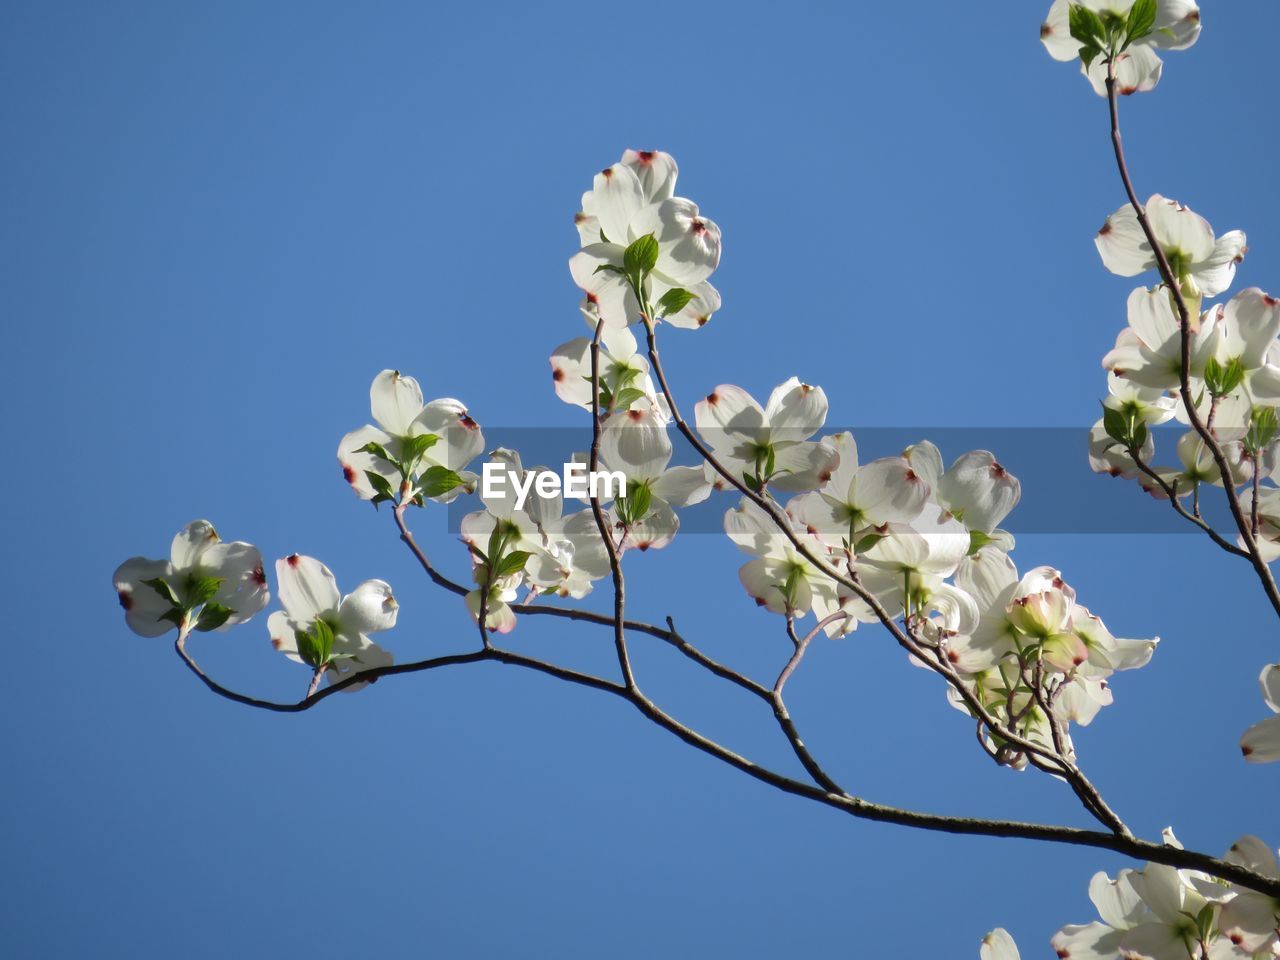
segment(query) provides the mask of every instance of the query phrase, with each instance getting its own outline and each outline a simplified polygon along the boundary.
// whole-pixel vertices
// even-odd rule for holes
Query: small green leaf
[[[1249,448],[1255,455],[1271,444],[1276,438],[1279,427],[1276,408],[1268,407],[1254,407],[1247,439]]]
[[[652,271],[656,265],[659,253],[659,245],[651,232],[637,239],[627,247],[624,253],[624,270],[627,275],[634,278],[640,278]]]
[[[1126,22],[1126,46],[1149,35],[1153,30],[1157,13],[1157,5],[1156,0],[1137,0],[1129,11]]]
[[[614,410],[627,410],[636,401],[645,397],[645,392],[633,387],[628,387],[619,391],[613,401]]]
[[[1211,394],[1216,397],[1228,395],[1236,389],[1243,381],[1245,371],[1241,358],[1233,358],[1224,366],[1215,358],[1210,358],[1206,364],[1204,377],[1205,383]]]
[[[600,272],[606,272],[615,273],[621,275],[625,275],[626,271],[622,268],[613,264],[601,264],[593,271],[593,275]]]
[[[178,599],[172,587],[167,581],[162,578],[157,577],[152,579],[142,581],[143,584],[151,588],[164,599],[175,606],[179,604]]]
[[[424,497],[433,498],[441,496],[448,493],[464,483],[463,479],[455,472],[445,467],[436,465],[428,468],[419,479],[418,490]]]
[[[412,468],[426,451],[435,445],[439,439],[437,435],[428,433],[406,438],[403,442],[404,455],[404,463]]]
[[[770,444],[764,463],[764,476],[767,478],[772,478],[776,471],[776,453],[774,447]]]
[[[189,606],[193,608],[207,603],[214,598],[225,578],[207,576],[201,577],[192,576],[188,580],[188,586],[187,593]]]
[[[1107,40],[1106,30],[1100,17],[1093,11],[1079,4],[1072,4],[1069,9],[1069,24],[1071,36],[1084,46],[1102,46]]]
[[[215,602],[205,603],[194,629],[201,632],[209,632],[223,626],[233,613],[231,609]]]
[[[366,477],[378,497],[383,500],[390,500],[394,499],[394,493],[389,480],[385,477],[373,471],[365,471]]]
[[[1103,422],[1105,431],[1109,437],[1127,446],[1130,438],[1129,421],[1122,412],[1109,407],[1104,407]]]
[[[663,317],[681,312],[695,297],[694,293],[681,288],[673,288],[665,293],[658,301],[658,316]]]
[[[970,545],[966,555],[972,556],[978,552],[983,546],[993,542],[993,538],[984,532],[973,530],[970,533]]]
[[[359,452],[370,454],[392,464],[396,462],[383,445],[374,441],[369,441],[352,453]]]
[[[330,662],[335,633],[325,620],[316,620],[308,631],[298,630],[294,632],[300,657],[313,668],[318,668]]]
[[[500,578],[514,574],[522,571],[532,554],[524,551],[513,551],[505,556],[499,563],[495,572],[495,577]]]
[[[855,554],[861,555],[873,547],[883,538],[883,535],[873,533],[862,537],[856,544],[854,548]]]
[[[1095,59],[1103,53],[1097,45],[1088,44],[1081,47],[1079,54],[1080,58],[1086,69],[1090,67]]]
[[[181,629],[186,619],[186,613],[176,606],[169,609],[168,611],[157,618],[158,621],[167,621],[172,623],[180,629]]]
[[[626,494],[618,503],[618,510],[621,518],[628,525],[639,522],[648,514],[652,500],[652,494],[647,483],[628,482]]]

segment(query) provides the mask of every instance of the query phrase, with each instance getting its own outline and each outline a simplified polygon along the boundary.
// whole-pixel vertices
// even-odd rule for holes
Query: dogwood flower
[[[1103,357],[1102,366],[1116,376],[1139,386],[1164,391],[1178,388],[1180,383],[1181,355],[1180,327],[1172,306],[1170,293],[1162,287],[1148,288],[1138,287],[1130,293],[1127,304],[1128,325],[1117,337],[1115,348]],[[1205,312],[1190,336],[1190,369],[1193,377],[1202,377],[1207,363],[1216,350],[1218,313],[1214,310]]]
[[[720,304],[719,295],[707,280],[719,263],[721,248],[720,230],[714,222],[702,216],[694,202],[672,195],[677,173],[674,160],[663,153],[628,151],[623,160],[596,175],[592,190],[584,194],[577,227],[584,247],[569,260],[570,272],[578,286],[586,292],[608,326],[625,326],[638,320],[644,311],[629,280],[612,268],[623,268],[626,248],[641,237],[652,236],[658,244],[657,262],[647,275],[644,296],[657,305],[670,290],[686,290],[691,296],[687,303],[660,318],[679,326],[696,327],[705,323]]]
[[[857,444],[848,431],[826,437],[820,442],[833,450],[835,465],[826,481],[818,490],[795,497],[789,503],[788,510],[831,548],[855,547],[861,533],[890,522],[909,523],[921,514],[932,492],[928,484],[912,470],[910,463],[903,457],[881,458],[860,467],[858,460]]]
[[[754,557],[739,570],[740,581],[757,604],[775,613],[801,616],[809,612],[816,598],[821,598],[827,609],[838,606],[835,581],[804,556],[766,513],[744,497],[737,507],[726,512],[724,522],[726,533],[739,548]],[[802,542],[809,541],[821,551],[821,542],[793,523],[790,531]]]
[[[827,398],[821,387],[810,386],[793,377],[772,391],[766,407],[762,408],[745,390],[731,385],[720,385],[694,408],[697,430],[714,451],[719,461],[751,486],[789,492],[813,490],[829,480],[840,458],[836,447],[809,440],[825,423],[828,407]]]
[[[1155,193],[1145,204],[1145,213],[1154,235],[1163,250],[1174,276],[1191,297],[1215,296],[1227,289],[1234,277],[1236,264],[1242,261],[1247,248],[1245,234],[1237,229],[1217,238],[1207,221],[1179,203]],[[1120,276],[1136,276],[1156,267],[1156,258],[1132,207],[1126,204],[1109,216],[1095,239],[1095,244],[1107,269]]]
[[[1280,759],[1280,664],[1270,664],[1263,668],[1259,678],[1264,701],[1276,715],[1265,719],[1250,727],[1241,738],[1240,745],[1242,753],[1247,761],[1254,763],[1273,762]]]
[[[1201,28],[1199,8],[1190,0],[1162,0],[1157,5],[1153,28],[1115,56],[1115,70],[1118,93],[1127,94],[1149,91],[1155,87],[1161,75],[1162,63],[1154,49],[1184,50],[1195,43]],[[1080,58],[1083,44],[1071,34],[1069,18],[1070,7],[1077,4],[1099,15],[1105,24],[1113,19],[1124,22],[1134,4],[1133,0],[1055,0],[1041,28],[1041,41],[1054,59],[1067,63]],[[1100,97],[1107,94],[1105,83],[1107,72],[1104,54],[1097,56],[1088,66],[1082,63],[1081,70]]]
[[[657,411],[664,422],[671,418],[665,398],[657,392],[651,377],[647,360],[640,355],[636,339],[628,327],[606,327],[602,330],[599,373],[601,387],[600,408],[603,414],[632,409],[641,401],[648,401],[649,406]],[[568,341],[555,349],[550,358],[555,391],[561,400],[588,410],[592,409],[591,383],[592,377],[591,351],[593,339],[583,337]],[[594,307],[584,307],[582,313],[593,331],[596,325]]]
[[[1240,951],[1251,956],[1280,956],[1280,903],[1277,899],[1233,883],[1230,888],[1235,895],[1223,905],[1218,923],[1222,936]],[[1247,867],[1262,876],[1280,880],[1280,867],[1274,850],[1256,836],[1246,835],[1235,842],[1225,857],[1227,861]]]
[[[399,606],[388,583],[376,579],[364,581],[349,594],[341,596],[333,574],[323,563],[311,557],[294,554],[275,563],[282,609],[270,615],[267,624],[272,646],[290,659],[323,672],[331,685],[351,675],[393,664],[393,655],[369,639],[368,634],[387,630],[395,626]],[[358,683],[344,689],[353,690],[365,685]]]
[[[465,490],[474,489],[477,477],[464,469],[485,448],[482,432],[460,401],[447,397],[426,403],[417,380],[392,370],[384,370],[375,377],[370,390],[372,414],[378,426],[367,425],[342,437],[337,453],[345,478],[359,498],[376,502],[401,498],[421,502],[424,498],[447,503]]]
[[[112,579],[129,628],[143,637],[156,637],[178,627],[200,631],[223,630],[250,618],[264,608],[270,598],[261,555],[255,547],[243,542],[222,542],[212,524],[205,520],[196,520],[186,526],[173,539],[169,561],[134,557],[119,565]]]

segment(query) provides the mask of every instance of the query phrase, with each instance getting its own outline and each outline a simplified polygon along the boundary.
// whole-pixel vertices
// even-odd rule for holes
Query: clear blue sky
[[[1093,421],[1129,283],[1103,273],[1090,237],[1123,199],[1107,153],[1105,104],[1036,41],[1044,3],[1003,1],[961,14],[953,3],[556,5],[7,3],[0,14],[0,311],[4,318],[6,613],[5,784],[0,793],[0,924],[11,957],[439,956],[446,957],[974,957],[982,933],[1003,924],[1037,957],[1058,925],[1092,919],[1087,878],[1125,862],[1098,852],[924,834],[859,822],[779,794],[685,747],[616,700],[494,665],[392,679],[298,717],[257,713],[206,694],[162,641],[128,634],[108,582],[123,557],[162,554],[177,528],[202,515],[275,557],[299,550],[327,561],[344,587],[376,575],[396,586],[404,612],[388,643],[402,660],[471,646],[475,638],[460,605],[423,583],[384,515],[350,497],[332,459],[338,437],[367,420],[367,384],[385,366],[416,374],[430,396],[462,396],[482,423],[556,426],[583,422],[551,393],[546,355],[582,328],[565,262],[578,243],[570,220],[590,176],[629,147],[668,149],[681,162],[681,189],[723,228],[722,311],[704,331],[668,334],[667,365],[687,403],[721,381],[763,392],[792,374],[825,386],[840,426],[1082,427]],[[1277,653],[1275,624],[1242,565],[1190,536],[1023,535],[1017,565],[1056,564],[1117,635],[1165,638],[1150,668],[1115,679],[1116,704],[1077,737],[1084,763],[1118,809],[1148,836],[1172,822],[1187,843],[1218,852],[1245,829],[1278,841],[1274,816],[1280,768],[1245,768],[1234,743],[1264,709],[1254,678]],[[788,690],[806,739],[850,787],[874,799],[942,811],[1084,823],[1067,789],[1047,778],[994,768],[932,678],[907,664],[885,635],[869,629],[842,643],[820,643]],[[1137,186],[1186,200],[1220,229],[1246,228],[1252,249],[1236,285],[1280,286],[1280,200],[1274,191],[1275,5],[1209,10],[1199,46],[1170,56],[1158,91],[1124,103]],[[754,610],[736,583],[741,556],[722,537],[693,536],[629,564],[636,615],[676,621],[711,652],[765,677],[788,652],[778,619]],[[635,643],[640,679],[669,709],[751,755],[793,771],[784,744],[757,707],[641,637]],[[306,676],[269,649],[263,619],[194,644],[210,671],[238,688],[280,698],[300,695]],[[607,635],[525,621],[511,637],[521,650],[608,670]],[[1161,508],[1087,469],[1082,446],[1063,489],[1152,512]],[[429,549],[457,576],[466,564],[439,514],[418,519]]]

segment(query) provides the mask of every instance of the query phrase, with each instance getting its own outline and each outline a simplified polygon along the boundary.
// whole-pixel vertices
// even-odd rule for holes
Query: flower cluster
[[[1246,248],[1245,234],[1234,230],[1218,238],[1209,223],[1186,207],[1156,194],[1144,206],[1145,217],[1175,281],[1176,290],[1164,284],[1134,289],[1128,298],[1127,324],[1102,362],[1108,373],[1109,396],[1103,401],[1104,415],[1090,430],[1090,462],[1095,471],[1134,480],[1154,498],[1190,501],[1190,513],[1199,517],[1201,485],[1229,486],[1238,494],[1253,527],[1250,535],[1263,562],[1280,559],[1280,491],[1276,475],[1280,441],[1280,301],[1255,287],[1243,289],[1224,302],[1204,302],[1228,290]],[[1132,207],[1124,207],[1107,219],[1095,242],[1104,264],[1114,274],[1133,277],[1156,268],[1159,262]],[[1241,744],[1246,757],[1256,763],[1280,758],[1280,742],[1265,722],[1250,730]],[[1174,463],[1159,461],[1154,426],[1172,421],[1188,426],[1173,445]],[[1221,467],[1195,420],[1213,439],[1224,459]],[[1183,331],[1178,301],[1188,310],[1187,330]],[[1264,670],[1264,693],[1271,705],[1280,702],[1268,689]],[[1243,531],[1236,540],[1245,547]]]
[[[223,542],[208,520],[192,521],[174,539],[169,560],[154,560],[138,557],[126,561],[114,572],[114,584],[129,627],[143,637],[155,637],[177,628],[180,646],[191,632],[221,631],[247,621],[266,607],[270,596],[261,553],[247,542]],[[310,666],[317,677],[324,673],[332,684],[356,673],[392,664],[392,655],[371,642],[366,634],[391,628],[395,623],[399,606],[388,584],[380,580],[367,580],[345,597],[340,597],[332,572],[316,559],[295,554],[276,562],[281,610],[270,615],[267,624],[272,646],[290,659]],[[343,689],[356,689],[364,684],[352,683]]]
[[[609,327],[622,327],[637,322],[643,316],[688,328],[701,327],[720,308],[721,298],[708,279],[720,262],[721,234],[716,223],[702,216],[696,203],[674,195],[678,171],[675,160],[664,152],[625,150],[621,161],[596,174],[592,188],[582,196],[582,208],[575,217],[582,249],[568,261],[573,279],[586,295],[585,308]]]
[[[1183,50],[1193,45],[1199,37],[1201,25],[1199,7],[1190,0],[1054,0],[1040,31],[1041,41],[1054,59],[1065,62],[1081,60],[1081,70],[1099,96],[1106,96],[1107,62],[1112,61],[1117,89],[1122,95],[1149,91],[1155,87],[1161,76],[1162,62],[1155,50]]]
[[[1088,724],[1111,699],[1109,675],[1148,663],[1157,640],[1118,640],[1077,598],[1056,569],[1041,566],[1020,577],[1010,557],[1015,539],[998,526],[1020,499],[1020,484],[989,452],[972,450],[945,469],[937,447],[924,441],[895,456],[860,464],[855,439],[847,432],[812,440],[824,424],[828,407],[822,389],[791,380],[777,388],[764,409],[737,386],[720,386],[698,405],[698,428],[718,457],[751,490],[800,492],[785,504],[786,529],[748,497],[725,514],[724,527],[732,542],[753,558],[739,570],[741,581],[758,606],[795,618],[814,612],[829,636],[841,636],[880,617],[872,606],[839,579],[854,581],[908,628],[923,646],[960,675],[968,691],[999,723],[1045,749],[1072,757],[1068,723]],[[999,761],[1021,769],[1027,756],[988,733],[987,748]],[[973,709],[952,687],[951,703],[968,713]]]
[[[1280,902],[1234,884],[1226,885],[1203,873],[1151,863],[1141,870],[1121,870],[1114,879],[1101,872],[1093,877],[1088,891],[1101,919],[1087,924],[1066,926],[1054,936],[1052,944],[1058,956],[1082,960],[1109,960],[1119,957],[1153,960],[1226,960],[1230,958],[1270,958],[1280,954]],[[1244,836],[1232,846],[1225,859],[1271,879],[1280,877],[1276,854],[1255,836]],[[1165,830],[1165,843],[1180,847],[1171,831]]]

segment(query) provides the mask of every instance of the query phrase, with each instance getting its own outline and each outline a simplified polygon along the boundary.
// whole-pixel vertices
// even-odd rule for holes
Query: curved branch
[[[643,316],[650,364],[678,430],[711,467],[745,497],[769,515],[775,524],[796,550],[826,576],[854,592],[870,609],[903,649],[947,680],[974,715],[1002,738],[1030,756],[1039,757],[1054,768],[1082,798],[1088,797],[1085,808],[1118,835],[1127,836],[1131,833],[1119,816],[1106,804],[1098,790],[1074,762],[1000,724],[977,696],[970,690],[954,667],[944,659],[933,660],[909,630],[904,631],[873,594],[854,578],[843,574],[818,555],[796,535],[788,518],[772,500],[751,489],[720,462],[682,416],[666,377],[657,346],[655,324],[648,316]]]
[[[1139,201],[1128,170],[1119,123],[1117,88],[1113,63],[1108,62],[1106,84],[1110,121],[1111,140],[1118,170],[1129,202],[1156,260],[1159,274],[1173,297],[1177,309],[1180,335],[1179,391],[1191,425],[1207,446],[1223,481],[1223,489],[1234,521],[1244,544],[1244,550],[1276,614],[1280,617],[1280,590],[1266,562],[1260,553],[1250,520],[1246,517],[1236,490],[1231,469],[1221,445],[1210,427],[1202,419],[1196,407],[1191,387],[1191,347],[1192,318],[1179,282],[1174,275],[1167,257],[1150,224],[1144,207]]]
[[[175,649],[189,668],[212,692],[238,703],[275,712],[301,713],[347,687],[391,675],[419,672],[468,663],[491,661],[527,668],[572,683],[611,693],[634,704],[642,714],[690,745],[783,792],[809,799],[861,819],[950,834],[1018,838],[1105,849],[1132,857],[1182,868],[1196,869],[1280,899],[1280,879],[1264,877],[1244,867],[1200,853],[1110,833],[1018,821],[951,816],[914,811],[881,804],[798,781],[757,764],[675,720],[638,691],[625,688],[621,684],[492,647],[487,649],[378,668],[347,678],[297,703],[278,703],[245,696],[229,690],[207,676],[185,649],[185,634],[180,634]]]

